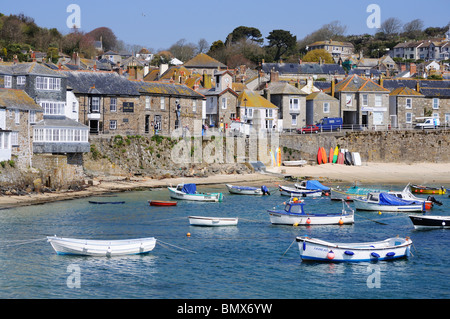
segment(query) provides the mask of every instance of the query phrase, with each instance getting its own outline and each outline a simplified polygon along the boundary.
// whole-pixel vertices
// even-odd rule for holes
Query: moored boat
[[[410,201],[401,199],[393,195],[386,193],[369,193],[366,198],[354,198],[354,205],[357,210],[378,211],[405,212],[421,212],[425,210],[425,203],[420,201]]]
[[[281,186],[280,184],[279,188],[280,194],[284,196],[297,197],[311,197],[322,196],[322,190],[310,190],[300,189],[293,187]]]
[[[153,250],[156,244],[156,240],[154,237],[133,239],[115,240],[92,240],[68,238],[64,238],[53,236],[46,237],[58,255],[72,255],[95,256],[108,257],[139,254],[144,254]]]
[[[384,241],[356,243],[333,243],[318,239],[302,236],[296,238],[302,260],[334,262],[359,262],[385,260],[391,260],[408,257],[410,256],[410,249],[412,242],[409,237],[403,238],[389,238]]]
[[[411,220],[413,224],[415,229],[423,229],[444,228],[450,228],[450,216],[434,216],[430,215],[426,216],[422,215],[408,215]]]
[[[197,193],[195,184],[179,184],[176,188],[172,187],[167,187],[170,193],[170,197],[175,199],[186,200],[196,201],[215,202],[221,202],[223,199],[223,193]]]
[[[266,194],[270,195],[270,194],[266,186],[263,185],[262,187],[258,188],[259,187],[244,186],[240,186],[236,185],[226,184],[226,186],[229,192],[233,194],[248,195],[266,195]]]
[[[298,183],[296,183],[294,184],[295,188],[302,190],[314,190],[318,191],[319,190],[325,193],[330,191],[330,187],[326,186],[325,186],[318,181],[316,180],[305,180]]]
[[[427,199],[421,198],[420,198],[411,193],[410,188],[408,183],[402,191],[390,191],[387,193],[395,196],[401,199],[410,201],[423,202],[426,210],[430,210],[433,207],[434,203],[439,204],[437,205],[442,205],[442,203],[436,200],[434,197],[430,196],[429,195]]]
[[[124,201],[89,201],[89,203],[94,204],[100,205],[105,204],[123,204],[126,202]]]
[[[195,216],[190,216],[188,217],[189,219],[190,225],[197,226],[207,226],[211,227],[228,226],[236,226],[238,223],[238,218],[229,218],[217,217]]]
[[[330,199],[333,200],[341,200],[352,201],[356,197],[366,197],[368,193],[373,192],[377,193],[384,192],[388,192],[388,190],[376,189],[360,187],[356,186],[353,186],[349,188],[344,190],[345,189],[340,189],[339,187],[335,188],[331,188],[330,193]]]
[[[271,223],[279,225],[292,225],[296,226],[301,225],[333,225],[354,224],[354,211],[343,201],[343,210],[339,213],[306,213],[304,210],[304,201],[291,201],[282,208],[278,209],[274,208],[268,211]],[[344,205],[347,205],[349,211],[347,211]]]
[[[305,160],[300,160],[296,161],[283,161],[283,165],[286,166],[302,166],[307,164],[307,161]]]
[[[177,204],[177,202],[175,201],[167,201],[153,200],[149,200],[148,202],[150,206],[176,206]]]
[[[442,187],[444,186],[438,187],[434,187],[419,185],[410,185],[411,189],[412,192],[415,193],[422,194],[426,194],[441,195],[446,194],[446,188]]]

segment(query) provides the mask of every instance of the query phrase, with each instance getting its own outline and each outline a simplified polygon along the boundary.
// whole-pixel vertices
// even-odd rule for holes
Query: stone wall
[[[408,163],[431,162],[429,163],[446,162],[450,162],[450,131],[446,130],[414,130],[396,131],[373,131],[319,134],[287,135],[282,136],[280,140],[280,146],[283,148],[296,151],[301,159],[307,160],[311,163],[315,163],[318,149],[320,147],[324,147],[328,152],[330,148],[338,147],[347,149],[351,152],[359,152],[363,162],[387,162]],[[283,151],[283,157],[288,157],[287,153]]]

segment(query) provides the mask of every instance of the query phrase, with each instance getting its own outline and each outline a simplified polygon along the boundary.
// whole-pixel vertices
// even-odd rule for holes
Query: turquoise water
[[[356,212],[355,225],[335,226],[272,226],[266,210],[287,200],[277,192],[265,197],[230,195],[224,186],[198,187],[203,191],[222,191],[226,197],[222,203],[202,203],[179,201],[176,207],[149,207],[148,199],[170,200],[167,189],[122,193],[112,197],[94,197],[5,210],[0,210],[0,298],[42,298],[95,299],[99,298],[168,299],[355,299],[449,299],[450,230],[415,230],[406,213]],[[396,236],[410,236],[413,241],[412,258],[388,262],[345,264],[301,262],[295,236],[306,235],[331,241],[351,242],[380,240]],[[122,239],[154,236],[160,241],[149,255],[106,258],[57,255],[45,239],[48,235],[95,239]],[[204,228],[189,225],[188,215],[240,217],[238,227]],[[334,212],[342,210],[342,203],[323,198],[305,198],[305,210],[311,212]],[[449,215],[450,200],[447,195],[434,196],[444,204],[434,207],[430,215]],[[110,201],[126,201],[124,205],[91,205],[87,200]]]

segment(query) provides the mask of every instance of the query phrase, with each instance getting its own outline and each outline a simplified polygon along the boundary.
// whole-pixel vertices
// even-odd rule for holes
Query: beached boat
[[[177,204],[177,202],[175,201],[167,201],[153,200],[149,200],[148,202],[150,206],[176,206]]]
[[[296,237],[302,260],[322,261],[333,262],[359,262],[385,260],[391,260],[408,257],[410,256],[410,249],[412,242],[409,237],[403,238],[389,238],[385,240],[376,242],[352,243],[333,243],[318,239],[311,238],[304,236]]]
[[[311,197],[322,196],[322,190],[309,190],[299,189],[295,187],[291,187],[283,186],[280,185],[279,188],[280,194],[284,196],[297,197]]]
[[[438,187],[433,187],[418,185],[410,185],[411,189],[412,192],[415,193],[421,194],[425,194],[442,195],[446,193],[446,188],[442,187],[444,186]]]
[[[307,161],[305,160],[299,160],[295,161],[283,161],[283,165],[286,166],[302,166],[307,164]]]
[[[238,223],[238,218],[224,218],[216,217],[194,216],[190,216],[188,217],[189,219],[190,225],[197,226],[207,226],[211,227],[228,226],[236,226]]]
[[[284,208],[278,209],[274,208],[268,211],[271,223],[279,225],[295,225],[293,226],[302,225],[333,225],[354,224],[354,212],[343,200],[343,210],[339,213],[306,213],[304,210],[304,201],[292,201],[287,203]],[[349,210],[347,212],[345,205]]]
[[[429,216],[419,215],[409,215],[410,218],[413,224],[415,229],[446,228],[450,228],[450,216],[435,216],[427,215]]]
[[[229,192],[233,194],[248,195],[266,195],[266,194],[270,195],[269,191],[266,186],[263,185],[262,187],[258,188],[259,187],[242,186],[227,184],[226,185],[226,186]]]
[[[155,237],[134,239],[116,240],[91,240],[55,237],[46,237],[58,255],[72,255],[95,256],[109,257],[118,256],[140,254],[144,254],[153,250],[156,243]]]
[[[223,193],[197,193],[195,184],[179,184],[176,188],[172,187],[167,187],[170,193],[170,197],[175,199],[186,200],[196,201],[215,202],[221,202],[223,199]]]
[[[294,184],[295,188],[302,190],[319,190],[325,193],[329,192],[331,187],[325,186],[318,181],[316,180],[305,180],[298,183],[296,183]]]
[[[330,199],[333,200],[341,200],[352,201],[356,197],[366,197],[368,193],[373,193],[388,192],[388,190],[378,189],[367,188],[355,186],[353,186],[347,189],[342,189],[338,187],[336,188],[331,188],[330,193]]]
[[[378,211],[405,212],[421,212],[425,210],[425,203],[420,201],[410,201],[401,199],[393,195],[386,193],[369,193],[366,198],[354,198],[354,205],[357,210]]]
[[[126,202],[124,201],[89,201],[89,203],[94,204],[100,205],[103,204],[123,204]]]

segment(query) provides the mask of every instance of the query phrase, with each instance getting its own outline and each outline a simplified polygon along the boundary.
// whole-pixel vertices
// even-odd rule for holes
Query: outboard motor
[[[427,200],[432,202],[440,206],[442,205],[442,202],[438,201],[433,197],[435,196],[431,196],[431,195],[427,197]]]
[[[262,194],[265,195],[270,195],[270,193],[268,189],[264,184],[262,187],[261,185]]]

